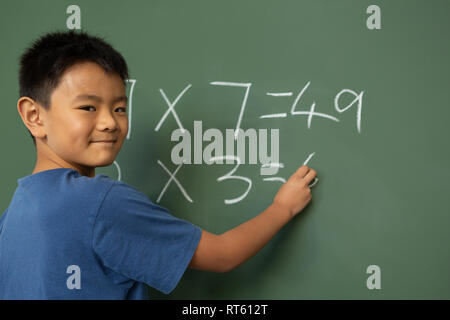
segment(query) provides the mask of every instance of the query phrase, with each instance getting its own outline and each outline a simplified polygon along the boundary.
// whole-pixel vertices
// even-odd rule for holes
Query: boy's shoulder
[[[51,190],[63,191],[69,188],[76,188],[81,190],[85,187],[90,187],[94,186],[99,187],[109,187],[118,182],[105,175],[99,174],[94,177],[87,177],[80,174],[77,170],[69,168],[56,168],[35,173],[18,179],[18,185],[27,189],[45,186]]]
[[[87,177],[82,175],[76,170],[69,168],[58,168],[39,172],[19,179],[18,180],[18,192],[25,192],[29,195],[33,195],[33,198],[38,197],[42,200],[50,202],[66,201],[69,199],[73,202],[90,203],[94,200],[101,201],[113,186],[118,185],[127,185],[124,183],[113,179],[106,175],[98,174],[94,177]]]
[[[12,198],[8,208],[14,211],[19,210],[23,210],[23,203],[33,203],[32,209],[40,212],[34,216],[47,217],[56,217],[56,219],[82,215],[93,218],[97,216],[100,209],[109,211],[107,219],[114,218],[111,214],[115,211],[125,212],[124,208],[130,207],[135,204],[140,204],[145,203],[148,208],[153,207],[153,205],[146,195],[140,192],[134,187],[126,183],[113,179],[106,175],[98,174],[94,177],[87,177],[82,175],[76,170],[68,168],[58,168],[40,172],[18,179],[18,186]],[[28,206],[26,210],[31,210]]]
[[[137,205],[144,206],[146,210],[154,209],[158,210],[162,208],[155,204],[144,194],[131,185],[121,181],[115,180],[106,175],[98,174],[94,177],[87,177],[82,175],[76,170],[68,168],[59,168],[40,172],[18,179],[19,186],[16,191],[12,199],[20,200],[25,197],[26,201],[35,203],[37,207],[58,211],[62,209],[75,208],[80,211],[88,212],[96,214],[100,208],[105,207],[117,209]]]

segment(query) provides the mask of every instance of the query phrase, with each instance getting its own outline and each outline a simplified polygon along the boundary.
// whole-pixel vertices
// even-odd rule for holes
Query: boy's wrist
[[[288,221],[294,217],[292,216],[294,216],[289,208],[281,203],[273,202],[270,206],[275,213],[279,216],[284,216],[287,220]]]

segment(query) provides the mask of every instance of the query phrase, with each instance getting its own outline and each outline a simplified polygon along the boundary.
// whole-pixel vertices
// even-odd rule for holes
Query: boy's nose
[[[117,125],[117,121],[113,115],[108,111],[101,112],[98,118],[97,127],[98,125],[99,130],[107,130],[105,129],[113,130],[117,129],[118,123]]]

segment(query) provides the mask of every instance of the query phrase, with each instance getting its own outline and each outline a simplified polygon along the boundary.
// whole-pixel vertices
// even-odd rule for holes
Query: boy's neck
[[[50,154],[50,155],[45,152],[40,152],[38,147],[37,154],[37,158],[35,166],[33,170],[32,174],[48,170],[60,168],[70,168],[78,171],[81,175],[89,177],[95,177],[95,167],[89,167],[76,164],[69,163],[66,161],[58,157],[54,154]]]
[[[81,175],[89,177],[94,177],[95,175],[95,168],[92,168],[92,170],[87,170],[73,166],[69,165],[61,165],[52,163],[46,164],[41,163],[37,162],[33,170],[32,174],[53,169],[62,168],[70,168],[75,170],[79,172]]]

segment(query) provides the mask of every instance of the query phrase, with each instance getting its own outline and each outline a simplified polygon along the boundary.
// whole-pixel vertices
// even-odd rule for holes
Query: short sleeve
[[[131,186],[119,181],[115,181],[100,205],[92,230],[92,248],[104,266],[133,280],[144,283],[166,294],[170,293],[176,286],[192,258],[201,236],[201,229],[188,221],[174,217],[166,209],[151,202],[148,197]]]

